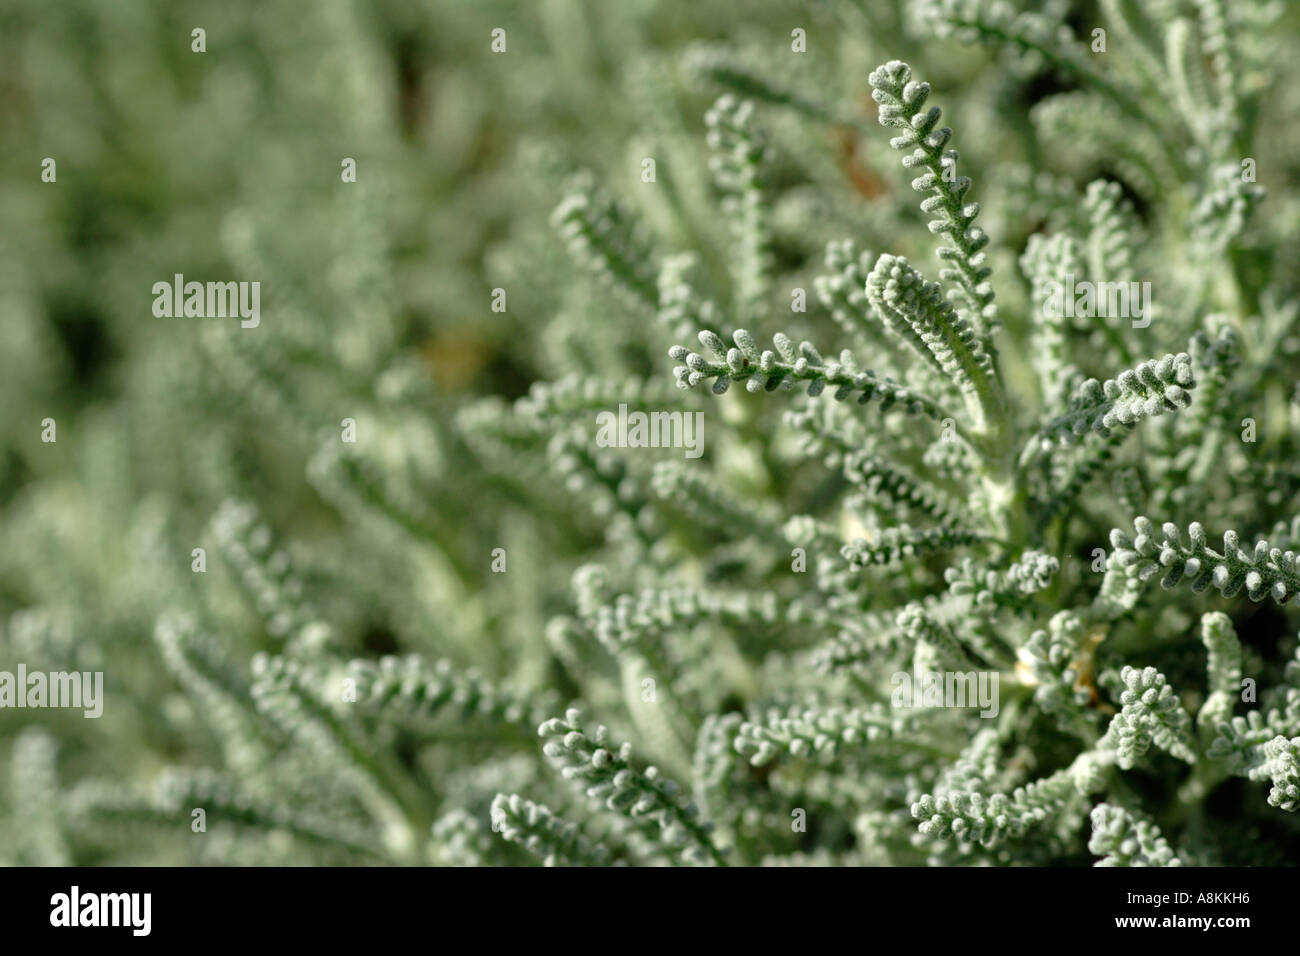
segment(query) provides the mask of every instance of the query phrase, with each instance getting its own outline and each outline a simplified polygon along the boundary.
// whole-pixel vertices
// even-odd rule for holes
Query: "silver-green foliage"
[[[100,58],[57,17],[26,47],[2,41],[42,100],[83,105],[21,120],[95,173],[59,168],[75,226],[28,249],[0,239],[16,369],[0,381],[6,407],[3,525],[0,661],[106,672],[103,722],[42,713],[39,727],[0,733],[9,783],[0,790],[3,862],[378,863],[472,865],[1165,865],[1296,861],[1300,776],[1300,658],[1292,657],[1300,576],[1300,345],[1300,204],[1289,178],[1296,65],[1279,58],[1269,5],[1101,2],[1112,50],[1093,52],[1062,3],[1026,13],[998,0],[826,3],[807,13],[812,57],[788,52],[788,15],[760,6],[733,45],[700,44],[735,19],[728,4],[627,4],[572,0],[536,12],[499,1],[454,5],[322,3],[293,51],[266,44],[298,21],[262,12],[202,85],[143,48],[144,69],[175,81],[142,87],[131,57]],[[265,277],[267,316],[255,336],[216,321],[155,335],[138,311],[140,259]],[[282,166],[270,149],[257,172],[160,140],[155,124],[199,122],[238,136],[266,83],[257,139],[298,158],[321,152],[297,119],[317,115],[360,161],[357,184]],[[704,416],[703,453],[597,445],[595,415],[627,409]],[[1152,283],[1150,318],[1054,312],[1049,290],[1066,279]],[[926,697],[926,670],[996,677],[996,709]],[[78,370],[85,346],[54,348],[83,323],[104,333],[107,375]],[[45,299],[64,284],[92,301],[103,278],[102,319]],[[115,36],[134,26],[114,5],[75,3]],[[58,415],[58,446],[38,447],[30,424]],[[486,31],[505,24],[511,52],[491,55]],[[55,68],[108,99],[69,96]],[[464,57],[420,75],[430,48]],[[401,37],[401,68],[382,69],[390,37]],[[158,143],[153,164],[114,144]]]

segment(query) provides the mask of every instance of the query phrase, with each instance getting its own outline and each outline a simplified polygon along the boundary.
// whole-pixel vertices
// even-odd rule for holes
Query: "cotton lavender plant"
[[[1054,2],[1033,13],[986,0],[916,0],[903,6],[836,3],[823,26],[657,49],[611,29],[630,46],[620,81],[638,125],[626,142],[589,130],[579,145],[535,127],[511,162],[513,204],[482,257],[485,302],[527,384],[469,397],[446,384],[473,363],[474,343],[421,345],[399,302],[414,268],[383,224],[403,217],[401,196],[365,180],[328,208],[365,243],[332,308],[384,320],[318,326],[294,250],[298,229],[243,211],[226,226],[230,260],[281,278],[283,297],[265,297],[260,329],[196,328],[197,378],[182,408],[229,399],[190,498],[155,494],[132,513],[122,602],[65,597],[10,609],[3,658],[106,673],[115,752],[132,755],[128,774],[84,758],[80,727],[40,722],[10,736],[5,856],[16,861],[520,865],[1179,865],[1293,863],[1300,848],[1300,619],[1300,492],[1296,260],[1299,217],[1276,116],[1279,8],[1265,3],[1104,1],[1084,30]],[[493,4],[473,26],[503,84],[565,83],[537,53],[536,35]],[[289,479],[250,480],[243,434],[261,427],[289,450]],[[134,670],[115,677],[112,645],[87,635],[103,603],[150,639],[124,645]],[[830,55],[834,30],[866,30],[874,13],[892,30]],[[702,455],[684,455],[672,429],[699,414]],[[653,434],[596,440],[605,413]],[[313,495],[313,518],[297,514],[266,487]],[[939,109],[949,91],[971,112],[971,135]],[[880,44],[892,33],[935,85]],[[39,507],[7,520],[42,528]]]

